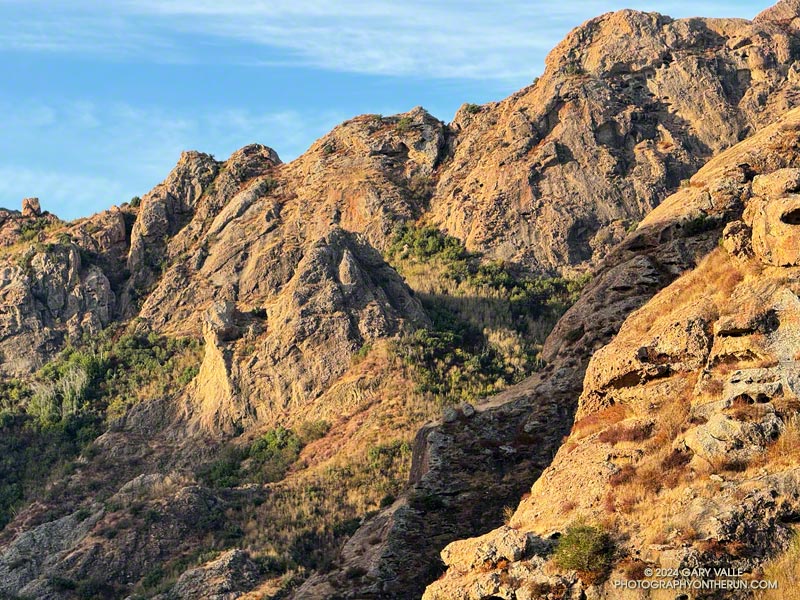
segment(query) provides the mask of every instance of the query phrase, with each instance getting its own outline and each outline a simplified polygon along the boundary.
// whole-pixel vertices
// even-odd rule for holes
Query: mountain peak
[[[763,23],[770,22],[784,25],[788,25],[794,29],[800,28],[800,0],[781,0],[780,2],[765,10],[755,17],[754,22]]]

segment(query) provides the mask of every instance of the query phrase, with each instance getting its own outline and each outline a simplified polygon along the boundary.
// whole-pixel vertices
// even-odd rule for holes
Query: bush
[[[141,198],[138,196],[133,196],[129,202],[129,205],[133,208],[137,208],[140,206],[141,202]]]
[[[621,424],[613,426],[601,432],[598,437],[599,441],[613,445],[622,442],[641,442],[651,437],[653,430],[653,423],[638,423],[631,425],[625,425]]]
[[[721,224],[718,220],[705,214],[701,214],[693,218],[683,222],[684,233],[689,236],[697,235],[717,228]]]
[[[368,572],[366,569],[360,566],[352,566],[348,567],[345,573],[345,577],[348,579],[357,579],[365,576]]]
[[[678,469],[681,469],[687,465],[691,460],[692,456],[689,452],[685,452],[678,449],[673,449],[667,456],[663,458],[660,464],[660,469],[665,472]]]
[[[469,103],[465,105],[465,111],[469,114],[475,114],[481,112],[481,106],[473,103]]]
[[[412,119],[409,117],[401,117],[398,121],[396,125],[396,132],[402,133],[407,132],[412,127],[413,123]]]
[[[612,564],[613,546],[609,535],[598,527],[581,523],[577,523],[570,526],[559,540],[553,559],[555,564],[560,568],[600,576],[608,572]]]
[[[317,420],[315,421],[307,421],[301,424],[298,428],[298,435],[303,444],[304,445],[322,438],[330,431],[331,425],[327,420]]]
[[[77,583],[70,579],[58,576],[54,576],[49,578],[49,583],[51,587],[55,590],[59,592],[65,592],[75,590],[77,587]]]
[[[461,261],[470,256],[459,239],[444,234],[436,228],[431,226],[424,226],[420,227],[404,224],[395,231],[394,239],[387,252],[389,257],[405,258],[413,258],[419,260],[423,260],[435,257],[448,261]]]
[[[572,77],[577,76],[584,74],[583,68],[579,65],[575,63],[571,63],[564,67],[564,73],[567,75]]]
[[[433,322],[433,327],[404,335],[392,349],[410,369],[419,393],[436,395],[440,402],[472,401],[481,396],[495,393],[527,376],[542,365],[539,353],[544,337],[565,310],[575,302],[588,278],[573,280],[557,277],[530,277],[501,261],[484,262],[479,255],[468,252],[461,241],[430,226],[404,225],[398,228],[387,252],[387,258],[401,272],[418,270],[424,265],[436,279],[436,288],[446,287],[456,291],[451,297],[441,293],[421,295],[423,305]],[[489,317],[477,317],[473,307]]]
[[[268,483],[278,481],[284,477],[288,469],[296,460],[304,444],[292,430],[279,426],[254,441],[249,448],[230,445],[223,450],[219,459],[201,466],[197,472],[198,478],[211,487],[220,488],[236,487],[248,482]]]
[[[382,473],[386,473],[390,472],[396,462],[410,456],[411,452],[411,447],[409,443],[399,440],[369,447],[367,451],[367,458],[370,469]]]
[[[223,451],[221,458],[199,468],[197,474],[199,479],[209,486],[216,488],[225,488],[236,487],[242,483],[243,475],[241,469],[241,463],[247,456],[240,448],[230,447]]]

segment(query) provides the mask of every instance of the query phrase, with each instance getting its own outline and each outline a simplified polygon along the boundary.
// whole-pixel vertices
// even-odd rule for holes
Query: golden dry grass
[[[648,333],[655,322],[652,317],[654,305],[668,307],[671,312],[701,300],[708,300],[710,313],[705,316],[710,320],[718,318],[720,310],[724,310],[736,288],[747,276],[746,270],[723,250],[718,248],[703,258],[695,269],[688,271],[655,297],[648,305],[647,310],[641,309],[630,316],[622,328],[631,335],[644,336]]]
[[[778,584],[777,589],[759,592],[754,595],[757,600],[800,600],[800,536],[796,531],[789,546],[782,554],[769,561],[764,567],[764,575],[759,579],[774,581]]]
[[[603,430],[624,420],[628,415],[628,410],[623,404],[616,404],[588,415],[574,423],[571,433],[571,438],[576,439],[583,438]]]

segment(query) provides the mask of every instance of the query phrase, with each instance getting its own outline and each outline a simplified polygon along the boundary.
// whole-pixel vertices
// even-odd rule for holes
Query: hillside
[[[200,152],[185,152],[167,178],[147,194],[92,217],[66,224],[27,199],[21,211],[0,211],[0,526],[0,595],[23,598],[418,598],[424,591],[429,598],[523,598],[519,590],[543,576],[552,536],[580,516],[626,539],[618,551],[648,562],[656,530],[642,531],[652,499],[683,492],[685,477],[707,478],[699,459],[733,458],[741,470],[711,469],[737,498],[745,488],[758,497],[788,484],[790,457],[772,455],[790,439],[793,405],[741,407],[741,374],[785,391],[792,388],[793,201],[798,157],[800,4],[785,0],[753,20],[682,19],[629,11],[606,14],[575,29],[548,57],[546,72],[531,86],[498,103],[463,106],[448,125],[419,108],[398,116],[364,115],[343,123],[289,164],[261,143],[246,146],[224,161]],[[698,520],[693,537],[658,539],[665,556],[702,552],[701,543],[746,544],[743,535],[722,537]],[[785,546],[790,535],[765,523],[742,565],[752,568]],[[676,476],[667,488],[639,490],[640,479],[674,453]],[[587,587],[567,572],[547,572],[547,586]],[[653,395],[677,400],[667,407],[674,423],[649,404]],[[519,549],[511,556],[495,554],[500,538]],[[719,448],[711,424],[733,436]],[[574,503],[576,486],[593,492]],[[485,533],[487,542],[459,541]],[[698,505],[709,487],[697,485]],[[675,514],[688,524],[696,515]]]
[[[797,409],[796,350],[797,258],[793,225],[788,218],[797,205],[800,186],[800,111],[794,109],[778,122],[711,161],[693,177],[688,187],[674,195],[647,217],[617,255],[628,263],[659,267],[672,260],[673,231],[698,226],[698,216],[714,226],[715,247],[696,248],[700,262],[627,317],[613,341],[596,350],[589,362],[570,435],[504,526],[480,538],[453,543],[441,552],[449,573],[427,589],[424,598],[536,597],[532,589],[582,590],[602,599],[620,597],[608,582],[627,578],[647,567],[681,568],[691,564],[741,569],[754,579],[767,559],[789,546],[798,508],[796,444]],[[576,575],[574,566],[559,566],[556,538],[581,523],[614,544]],[[565,315],[566,322],[589,318],[586,296]],[[607,290],[617,284],[612,269],[595,284]],[[784,579],[784,594],[792,586]],[[713,597],[753,597],[746,594]]]

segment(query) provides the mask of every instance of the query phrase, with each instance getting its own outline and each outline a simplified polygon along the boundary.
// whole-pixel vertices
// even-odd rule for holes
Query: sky
[[[39,196],[44,208],[66,219],[88,215],[145,193],[166,176],[184,149],[197,149],[223,159],[247,143],[259,142],[274,148],[285,162],[297,157],[336,124],[362,113],[396,114],[420,105],[447,123],[463,102],[482,103],[501,99],[530,83],[543,70],[545,54],[573,27],[598,14],[623,8],[656,11],[676,17],[697,16],[752,17],[771,4],[771,0],[542,1],[536,0],[215,0],[0,0],[0,207],[19,208],[22,197]]]

